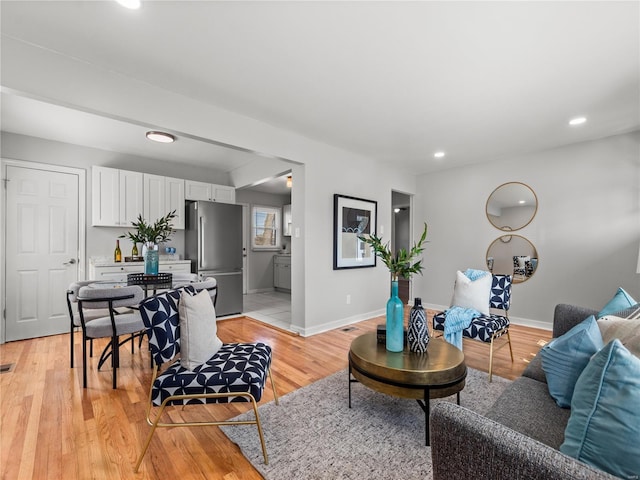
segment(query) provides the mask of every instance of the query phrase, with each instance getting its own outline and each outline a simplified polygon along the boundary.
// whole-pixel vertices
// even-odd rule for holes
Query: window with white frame
[[[275,207],[254,205],[252,208],[252,218],[251,222],[252,230],[252,250],[279,250],[281,245],[281,207]]]

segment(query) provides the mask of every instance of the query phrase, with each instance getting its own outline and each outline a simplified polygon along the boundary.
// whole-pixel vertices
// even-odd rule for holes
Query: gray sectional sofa
[[[529,364],[522,376],[509,385],[487,414],[483,416],[450,402],[440,402],[431,408],[431,445],[434,480],[481,479],[491,480],[504,479],[538,479],[543,480],[592,479],[613,479],[618,478],[564,455],[558,450],[564,439],[564,431],[570,416],[570,410],[558,407],[548,392],[539,354]],[[553,338],[560,336],[592,314],[597,315],[598,311],[559,303],[554,311]]]

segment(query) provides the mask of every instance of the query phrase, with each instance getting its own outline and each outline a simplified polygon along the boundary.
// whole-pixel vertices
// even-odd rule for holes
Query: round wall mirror
[[[486,261],[488,269],[494,274],[507,274],[512,275],[513,283],[521,283],[529,279],[535,272],[538,266],[538,254],[536,249],[530,241],[522,236],[513,234],[500,237],[494,240],[487,250]]]
[[[537,198],[533,190],[525,184],[518,182],[510,182],[501,185],[494,190],[489,197],[486,204],[486,214],[488,219],[496,228],[507,231],[513,231],[521,229],[530,223],[533,219],[537,211]]]

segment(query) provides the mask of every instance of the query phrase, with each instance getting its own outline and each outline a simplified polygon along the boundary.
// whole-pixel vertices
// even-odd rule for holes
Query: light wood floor
[[[122,348],[117,391],[111,388],[111,372],[108,366],[96,372],[96,358],[91,359],[87,389],[82,389],[82,377],[80,335],[76,334],[76,369],[69,368],[69,334],[4,344],[0,346],[0,364],[14,364],[11,371],[0,374],[0,474],[2,479],[162,479],[173,478],[196,479],[257,479],[261,478],[236,447],[215,427],[159,429],[137,475],[133,473],[133,467],[149,428],[144,419],[147,394],[151,371],[146,345],[132,355]],[[383,318],[370,319],[353,325],[350,331],[339,329],[306,338],[295,336],[247,318],[219,321],[219,336],[225,342],[262,341],[271,345],[274,351],[273,372],[279,394],[283,395],[347,367],[347,354],[351,340],[366,331],[373,331]],[[550,337],[550,332],[512,325],[511,332],[515,361],[511,362],[507,348],[500,350],[494,358],[494,374],[512,379],[518,377],[528,361]],[[248,409],[248,403],[236,403],[229,405],[198,406],[175,411],[175,415],[201,415],[206,408],[217,419],[228,419]],[[464,351],[468,366],[488,371],[488,346],[478,342],[465,340]],[[272,400],[271,388],[266,388],[262,403]],[[98,342],[97,352],[104,343]]]

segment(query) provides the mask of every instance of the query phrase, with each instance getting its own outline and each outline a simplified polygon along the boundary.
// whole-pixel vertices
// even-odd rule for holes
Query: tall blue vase
[[[148,275],[157,275],[159,268],[159,254],[158,250],[155,250],[148,248],[144,254],[144,273]]]
[[[386,350],[393,352],[401,352],[404,348],[404,306],[402,301],[398,296],[398,280],[392,280],[391,285],[391,296],[386,305]]]

